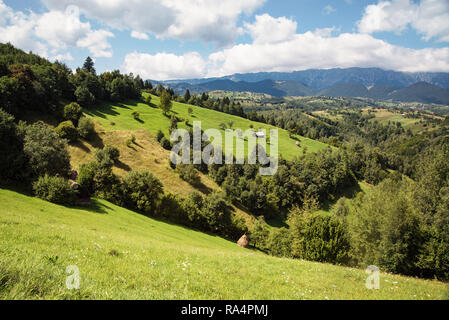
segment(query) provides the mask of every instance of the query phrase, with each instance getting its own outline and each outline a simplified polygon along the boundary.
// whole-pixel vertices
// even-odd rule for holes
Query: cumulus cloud
[[[206,63],[198,52],[191,52],[179,56],[174,54],[164,53],[159,53],[154,55],[134,52],[126,55],[123,67],[126,73],[131,73],[138,74],[145,79],[167,80],[172,79],[180,79],[200,77],[204,76],[206,73]]]
[[[256,16],[256,21],[252,24],[246,23],[245,26],[246,31],[249,33],[254,40],[254,43],[273,43],[287,40],[292,38],[296,33],[297,26],[297,22],[291,20],[284,17],[274,18],[267,14],[266,14]]]
[[[296,23],[285,18],[275,18],[265,15],[256,17],[254,25],[246,25],[245,29],[253,36],[253,42],[248,44],[241,44],[212,53],[209,57],[202,58],[197,52],[181,56],[166,53],[153,55],[134,53],[127,55],[124,66],[126,71],[139,74],[143,77],[159,80],[222,76],[236,73],[257,72],[264,71],[271,72],[278,71],[285,72],[315,68],[320,69],[358,67],[372,67],[409,72],[430,71],[442,71],[449,72],[449,48],[442,48],[412,49],[393,45],[367,34],[351,33],[338,34],[336,28],[327,28],[301,33],[293,33],[293,27]],[[289,30],[286,37],[276,36],[283,30]],[[262,30],[272,30],[267,34]]]
[[[154,34],[159,37],[168,37],[183,40],[199,40],[207,42],[214,42],[220,45],[228,45],[233,42],[241,30],[237,26],[237,21],[240,15],[244,13],[249,14],[262,5],[266,0],[134,0],[77,0],[43,0],[44,4],[51,10],[64,11],[68,5],[76,4],[86,16],[103,22],[113,29],[130,30]]]
[[[113,53],[111,49],[111,46],[108,41],[108,38],[115,36],[112,32],[104,30],[94,30],[96,31],[91,31],[84,37],[80,39],[76,43],[78,47],[83,47],[88,49],[92,53],[94,57],[104,57],[108,58],[112,57]]]
[[[363,33],[372,33],[382,31],[392,31],[399,34],[410,26],[416,30],[426,40],[435,39],[441,42],[449,42],[449,1],[445,0],[423,0],[419,3],[415,3],[410,0],[393,0],[391,1],[379,1],[379,3],[367,6],[365,10],[364,15],[358,24],[359,31]]]
[[[94,57],[111,57],[112,53],[111,46],[108,42],[108,38],[113,37],[112,33],[106,30],[93,30],[89,22],[82,22],[76,7],[69,7],[64,11],[52,11],[41,14],[37,14],[31,11],[26,13],[18,11],[14,11],[0,0],[0,42],[10,42],[17,47],[27,51],[32,51],[48,58],[56,57],[60,60],[64,60],[68,61],[74,58],[67,54],[59,53],[70,47],[82,47],[88,49]]]
[[[149,40],[149,37],[146,33],[140,32],[134,30],[134,31],[131,32],[131,37],[136,39],[143,40]]]

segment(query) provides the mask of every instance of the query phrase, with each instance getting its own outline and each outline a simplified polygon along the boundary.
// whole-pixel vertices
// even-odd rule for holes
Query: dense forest
[[[27,54],[9,45],[0,45],[0,177],[3,186],[19,187],[43,199],[66,205],[74,205],[79,198],[96,196],[147,215],[176,222],[200,230],[236,239],[246,232],[254,247],[273,255],[353,266],[377,265],[386,271],[423,277],[449,279],[449,124],[442,121],[434,131],[413,133],[397,123],[383,124],[373,121],[371,116],[355,112],[348,113],[336,120],[314,117],[296,109],[245,113],[241,105],[227,98],[214,99],[205,93],[201,95],[176,95],[173,90],[160,85],[154,88],[151,83],[133,75],[124,75],[117,71],[97,75],[92,59],[88,58],[83,66],[74,72],[59,62],[51,63],[33,54]],[[120,156],[117,148],[110,145],[96,151],[94,160],[80,167],[75,188],[69,179],[73,173],[67,146],[79,139],[91,139],[95,132],[93,122],[83,115],[83,111],[105,101],[119,102],[128,99],[143,100],[142,91],[160,96],[162,111],[172,119],[170,129],[176,129],[178,120],[170,111],[171,101],[183,102],[271,124],[289,130],[291,136],[303,136],[321,140],[335,147],[316,153],[305,153],[292,160],[281,159],[277,173],[270,177],[261,177],[257,165],[179,165],[177,169],[183,179],[192,184],[197,183],[199,171],[209,175],[224,191],[203,196],[196,192],[185,198],[165,192],[162,183],[150,172],[132,170],[122,178],[114,174],[111,169]],[[230,205],[240,206],[255,217],[255,223],[249,227],[230,212]],[[342,196],[346,190],[357,190],[361,180],[373,185],[369,193],[358,193],[350,203]],[[339,198],[333,212],[320,213],[320,209]],[[170,141],[161,133],[157,138],[165,148],[170,149]],[[51,127],[45,120],[49,117],[57,120],[58,125]],[[43,121],[25,122],[30,114]],[[269,226],[270,221],[281,222],[281,227]]]

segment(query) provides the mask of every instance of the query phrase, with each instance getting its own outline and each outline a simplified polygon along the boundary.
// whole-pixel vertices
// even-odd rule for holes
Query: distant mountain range
[[[392,71],[387,71],[377,68],[350,68],[346,69],[314,70],[298,71],[288,73],[277,72],[265,73],[237,74],[220,78],[193,79],[178,81],[165,81],[161,83],[171,86],[177,93],[184,93],[187,88],[193,93],[218,90],[231,91],[242,91],[268,94],[276,97],[293,96],[317,96],[315,95],[338,97],[364,97],[378,99],[390,99],[399,101],[410,102],[449,104],[449,73],[408,73]]]

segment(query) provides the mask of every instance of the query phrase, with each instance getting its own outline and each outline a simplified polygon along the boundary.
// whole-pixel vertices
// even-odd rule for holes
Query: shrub
[[[194,167],[193,165],[189,165],[179,164],[177,167],[178,172],[181,179],[185,181],[194,186],[200,184],[201,180],[198,172]]]
[[[163,138],[165,137],[163,132],[160,130],[157,132],[157,141],[160,143],[162,139]]]
[[[83,196],[90,196],[95,195],[122,206],[123,202],[120,186],[120,179],[112,172],[112,168],[108,166],[102,166],[98,161],[92,161],[88,163],[81,165],[77,181],[80,186],[80,190]]]
[[[103,149],[95,151],[95,158],[98,163],[103,167],[111,167],[119,161],[120,154],[119,149],[115,147],[110,145],[106,145]]]
[[[171,145],[170,141],[168,140],[164,137],[163,137],[160,142],[162,147],[167,150],[170,150],[172,146]]]
[[[33,189],[36,196],[46,201],[52,202],[58,204],[67,205],[71,205],[75,204],[76,200],[76,193],[73,189],[69,181],[63,178],[55,176],[50,176],[46,174],[38,179],[33,185]]]
[[[149,105],[151,104],[152,99],[151,95],[149,95],[145,98],[145,102]]]
[[[163,185],[154,175],[146,171],[132,171],[124,176],[122,186],[126,204],[131,208],[142,212],[146,214],[155,214],[158,204],[163,193]]]
[[[63,139],[65,139],[71,142],[76,142],[79,138],[78,132],[77,130],[71,121],[65,121],[61,123],[55,128],[55,132]]]
[[[92,137],[95,133],[95,128],[94,124],[92,120],[86,117],[82,117],[79,121],[78,126],[78,132],[81,137],[85,139],[88,139]]]
[[[128,146],[126,147],[132,148],[132,145],[136,143],[136,137],[133,135],[131,135],[131,137],[127,139],[125,143]]]
[[[73,125],[78,125],[78,121],[79,121],[82,115],[82,107],[77,103],[76,102],[72,102],[64,107],[64,110],[63,115],[65,120],[72,121]]]
[[[67,176],[70,170],[70,156],[67,147],[66,141],[60,138],[56,132],[46,125],[39,122],[27,127],[26,127],[24,135],[24,152],[28,158],[29,166],[32,172],[35,177],[41,176],[45,174]]]
[[[350,249],[349,238],[344,225],[338,218],[331,216],[326,216],[318,215],[308,220],[305,224],[302,243],[303,245],[303,259],[313,261],[334,263],[343,264],[349,262],[349,253]]]
[[[271,255],[282,257],[292,257],[291,249],[292,239],[291,234],[288,229],[284,228],[274,229],[271,231],[267,240],[267,244],[268,250]]]
[[[3,183],[6,180],[12,180],[17,181],[28,174],[23,170],[26,164],[26,159],[23,150],[23,142],[17,132],[18,130],[13,116],[0,109],[0,178]]]
[[[140,113],[136,111],[133,111],[131,115],[132,115],[134,119],[138,120],[140,116]]]

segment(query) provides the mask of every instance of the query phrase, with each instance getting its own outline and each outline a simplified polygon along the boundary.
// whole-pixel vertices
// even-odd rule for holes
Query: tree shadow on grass
[[[214,190],[210,188],[203,183],[201,182],[200,182],[193,185],[192,186],[202,193],[206,195],[208,195],[212,193],[213,191]]]
[[[118,109],[131,109],[131,108],[123,104],[119,103],[118,104],[111,102],[102,102],[98,107],[94,107],[89,109],[84,109],[83,112],[91,116],[99,117],[105,119],[109,116],[117,116],[121,113],[116,110]]]
[[[95,148],[99,149],[103,149],[105,145],[102,139],[97,132],[95,132],[89,137],[89,141],[91,145]]]
[[[98,200],[94,198],[92,198],[89,204],[83,205],[77,205],[72,208],[83,210],[86,211],[93,213],[104,214],[108,214],[108,211],[114,210],[112,208],[102,203]]]
[[[128,172],[132,170],[132,168],[126,164],[119,160],[118,162],[114,165],[118,168]]]
[[[71,144],[74,147],[78,148],[87,153],[90,153],[91,151],[87,146],[83,140],[80,140],[76,142]]]

